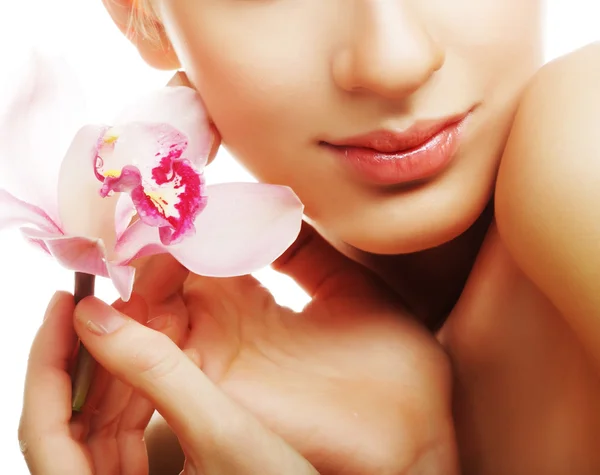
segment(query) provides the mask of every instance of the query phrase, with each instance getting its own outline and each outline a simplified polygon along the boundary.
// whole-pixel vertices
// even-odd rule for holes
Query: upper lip
[[[469,112],[461,114],[450,116],[440,119],[418,121],[407,129],[402,131],[388,130],[379,130],[364,134],[337,140],[327,140],[322,143],[341,148],[353,147],[371,149],[381,153],[398,153],[410,150],[418,147],[426,143],[442,131],[448,127],[457,124],[467,117]]]

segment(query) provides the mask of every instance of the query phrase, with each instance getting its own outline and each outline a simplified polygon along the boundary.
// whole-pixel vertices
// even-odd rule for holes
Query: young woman
[[[600,472],[600,383],[600,301],[596,287],[600,257],[597,202],[600,147],[594,135],[600,114],[600,47],[592,45],[542,68],[541,28],[543,1],[443,0],[105,0],[109,13],[152,67],[182,69],[204,101],[222,142],[261,181],[290,185],[305,204],[309,227],[276,265],[307,289],[314,299],[300,316],[283,309],[251,278],[216,281],[187,275],[166,259],[150,261],[137,286],[150,309],[135,301],[121,309],[130,319],[92,299],[75,309],[77,333],[96,358],[124,383],[107,377],[110,388],[97,395],[97,411],[71,425],[63,353],[49,352],[51,338],[67,339],[73,298],[60,294],[32,349],[20,439],[32,473],[119,473],[146,473],[148,464],[142,436],[153,407],[158,408],[179,439],[188,461],[186,473],[311,473],[309,462],[321,473],[368,474],[594,474]],[[149,318],[178,344],[185,345],[187,356],[161,335],[135,323]],[[115,332],[102,335],[88,330],[99,319]],[[53,404],[52,416],[40,415]],[[42,373],[49,366],[56,379]]]

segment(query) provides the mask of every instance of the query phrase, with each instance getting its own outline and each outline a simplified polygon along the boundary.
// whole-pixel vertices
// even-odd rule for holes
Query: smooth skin
[[[204,373],[228,394],[286,440],[323,473],[455,473],[455,441],[447,429],[451,404],[462,474],[596,474],[600,468],[596,441],[600,439],[597,325],[598,304],[594,289],[597,260],[597,217],[593,203],[598,147],[594,134],[600,108],[594,81],[600,60],[597,46],[581,50],[536,72],[541,64],[541,1],[427,1],[308,0],[304,2],[251,0],[156,0],[154,23],[164,42],[160,47],[138,35],[131,38],[147,61],[156,67],[184,68],[205,101],[215,125],[229,149],[262,181],[291,185],[307,206],[308,218],[333,247],[372,270],[397,293],[389,298],[395,329],[366,331],[381,324],[368,309],[354,319],[344,303],[331,318],[311,318],[313,303],[303,315],[313,324],[294,327],[294,340],[307,333],[309,346],[294,355],[294,341],[276,338],[278,354],[267,337],[266,358],[253,358],[257,351],[241,351],[239,333],[227,331],[223,346],[192,338]],[[349,136],[385,126],[403,128],[419,118],[441,115],[476,104],[475,121],[451,167],[438,177],[413,188],[377,189],[341,173],[317,145],[325,136]],[[193,277],[183,285],[187,316],[217,330],[234,318],[236,307],[255,315],[271,315],[269,299],[263,288],[244,280],[207,284],[224,288],[206,295]],[[129,0],[104,2],[118,26],[125,30],[133,9]],[[322,377],[315,369],[332,368],[345,375],[352,370],[355,392],[338,381],[323,390]],[[435,338],[418,328],[417,321],[443,326],[437,335],[451,362],[454,380],[453,397],[447,387],[448,365]],[[359,431],[345,430],[352,420],[353,394],[363,392],[368,417],[358,421]],[[311,252],[295,251],[308,275],[319,271]],[[307,374],[306,384],[273,389],[274,381],[289,381],[290,358],[295,379]],[[244,289],[243,300],[211,300],[211,296],[228,295],[227,285]],[[497,229],[487,211],[501,163],[496,192]],[[271,333],[269,319],[262,320],[251,341]],[[385,358],[361,357],[369,348],[378,355],[386,347]],[[361,450],[340,451],[340,446],[323,443],[332,440]],[[331,332],[331,321],[336,323],[334,335],[324,341],[316,337]],[[276,309],[274,321],[287,321],[286,312]],[[242,368],[242,382],[228,379]],[[315,399],[298,397],[304,391]]]
[[[190,318],[191,335],[186,346],[199,352],[193,357],[208,377],[306,456],[324,473],[405,473],[406,461],[429,445],[429,436],[416,437],[427,416],[436,419],[435,405],[449,400],[446,363],[438,348],[409,320],[400,320],[402,314],[390,300],[389,309],[378,310],[386,300],[378,285],[374,308],[361,308],[368,300],[355,291],[375,278],[345,259],[306,227],[296,245],[277,263],[279,269],[297,279],[315,298],[302,319],[276,306],[264,288],[251,278],[216,280],[191,276],[185,281],[183,303],[159,295],[161,305],[149,313],[154,317],[160,314],[177,315],[173,323]],[[597,370],[559,312],[518,267],[493,227],[461,299],[439,335],[452,358],[456,371],[455,414],[463,458],[462,473],[560,473],[575,466],[578,473],[594,473],[598,466],[595,445],[598,427],[597,410]],[[575,66],[585,69],[596,56],[598,47],[590,47],[543,70],[526,95],[524,105],[541,107],[548,98],[537,96],[539,83],[552,80],[556,87],[563,83]],[[170,438],[159,425],[150,433],[151,459],[157,473],[177,473],[182,463],[174,451],[159,447]],[[179,269],[171,260],[161,260],[142,270],[136,288],[143,293],[143,286],[165,288],[165,281],[156,280],[156,275],[171,276],[168,281],[176,288]],[[357,408],[356,387],[363,390],[362,416],[354,428],[347,426],[353,420],[345,415]],[[434,466],[439,461],[452,459],[435,456],[421,473],[450,473],[450,465]],[[503,167],[497,195],[501,219],[508,208],[500,193],[506,182]],[[319,296],[328,296],[327,318],[318,318]],[[328,281],[314,272],[332,259]],[[408,450],[401,433],[410,429],[414,450]],[[420,419],[411,417],[417,402],[426,410]],[[515,125],[530,126],[531,121],[520,122],[527,109],[520,110]],[[177,408],[182,400],[173,393],[167,404]],[[328,388],[332,376],[340,371],[345,377]],[[452,437],[440,437],[441,446],[453,447]],[[44,431],[39,424],[25,441]],[[507,151],[519,136],[514,128]],[[375,372],[381,374],[381,384],[372,384]],[[449,414],[442,409],[434,427]],[[559,439],[561,450],[547,451]],[[415,360],[413,369],[406,359],[411,352]],[[517,189],[513,183],[508,188],[511,198]],[[410,382],[416,401],[405,386]],[[384,354],[378,349],[388,341]],[[584,303],[596,297],[592,291]],[[518,211],[523,212],[523,201],[519,201]],[[140,348],[155,348],[154,342]],[[506,233],[503,218],[499,227]],[[540,234],[537,246],[545,243]],[[519,154],[519,171],[524,156]],[[35,409],[25,406],[24,414]],[[358,313],[355,318],[346,306]],[[188,385],[187,377],[179,384]],[[520,216],[513,211],[507,216]]]
[[[600,393],[598,343],[600,307],[595,286],[599,255],[595,247],[599,234],[594,201],[600,149],[595,130],[600,116],[600,98],[596,87],[600,62],[600,45],[594,43],[543,67],[530,82],[522,98],[502,160],[495,196],[497,226],[491,227],[461,298],[439,334],[439,338],[451,357],[455,374],[454,411],[464,473],[559,474],[565,473],[594,474],[600,469],[600,456],[596,448],[600,435]]]
[[[535,79],[517,117],[515,128],[507,147],[500,174],[497,194],[499,227],[507,246],[524,271],[562,313],[597,364],[600,365],[600,326],[597,321],[600,308],[598,252],[598,237],[600,233],[600,223],[597,204],[600,196],[597,180],[600,160],[600,143],[597,135],[600,116],[600,44],[593,44],[548,66]]]
[[[266,427],[283,436],[323,474],[419,473],[423,466],[450,474],[458,472],[449,398],[450,372],[443,351],[415,320],[398,318],[401,313],[391,296],[383,292],[374,276],[333,249],[307,226],[298,241],[277,263],[277,268],[296,279],[314,298],[300,315],[277,305],[271,295],[254,278],[211,279],[190,275],[168,256],[148,260],[135,287],[136,299],[149,303],[144,315],[137,300],[119,308],[129,314],[149,318],[151,327],[162,321],[162,330],[177,343],[190,327],[183,346],[200,369],[183,364],[185,371],[176,366],[184,354],[164,342],[163,338],[130,321],[126,327],[107,337],[90,334],[88,321],[98,312],[110,311],[98,301],[83,301],[75,310],[75,330],[94,357],[120,381],[98,382],[85,413],[86,428],[71,440],[63,440],[65,457],[68,443],[92,454],[92,466],[98,475],[147,473],[146,449],[141,440],[143,427],[149,422],[153,406],[163,415],[184,448],[188,466],[213,457],[212,445],[228,440],[233,444],[219,447],[216,466],[229,458],[240,461],[240,465],[205,473],[309,473],[301,463],[295,468],[289,448]],[[46,473],[43,461],[50,454],[42,443],[36,446],[32,441],[54,440],[57,431],[59,438],[68,439],[70,387],[63,360],[74,348],[69,344],[60,359],[50,355],[46,365],[56,367],[57,380],[41,381],[36,365],[30,367],[20,440],[28,445],[28,463],[33,474]],[[150,451],[151,473],[179,473],[183,461],[150,436],[150,443],[159,452]],[[234,400],[261,419],[261,430],[237,418],[233,409],[218,407]],[[57,385],[60,377],[61,389],[48,394],[44,402],[30,399],[40,392],[40,384]],[[63,410],[49,422],[38,415],[51,403]],[[72,311],[72,300],[62,294],[61,301],[65,312]],[[41,360],[46,350],[35,343],[31,353]],[[271,454],[276,445],[287,448],[279,459]],[[131,386],[150,400],[150,405],[135,394]],[[248,429],[258,434],[257,442],[247,436]],[[208,405],[207,396],[223,402]],[[62,322],[62,332],[69,331],[68,323]],[[370,335],[377,345],[370,344],[365,335]],[[199,379],[207,388],[197,389]],[[215,386],[223,391],[212,396]],[[188,393],[194,402],[183,400]],[[285,462],[294,467],[284,471]]]
[[[33,343],[28,366],[23,414],[19,432],[21,447],[31,473],[47,475],[91,475],[108,474],[139,475],[148,474],[148,460],[143,433],[156,407],[177,434],[186,454],[186,462],[182,475],[235,473],[246,474],[262,473],[275,475],[280,473],[315,474],[316,470],[283,440],[260,424],[252,415],[234,403],[215,387],[194,362],[195,355],[182,352],[175,343],[186,333],[185,321],[180,318],[175,321],[170,314],[162,314],[145,326],[138,322],[147,320],[148,310],[157,311],[137,296],[126,307],[130,317],[92,297],[85,299],[75,307],[73,296],[66,293],[57,293],[50,303],[43,323]],[[71,383],[68,371],[78,336],[105,370],[101,370],[85,411],[72,417],[70,403]],[[145,288],[146,301],[176,308],[181,299],[167,294],[176,289],[171,286]],[[186,275],[183,269],[169,269],[173,278],[169,283],[178,283],[177,274],[184,279]]]

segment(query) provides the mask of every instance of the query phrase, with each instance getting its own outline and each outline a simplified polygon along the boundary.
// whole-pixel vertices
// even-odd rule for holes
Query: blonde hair
[[[137,38],[159,44],[162,42],[161,37],[159,24],[157,15],[153,7],[152,0],[133,0],[131,13],[127,27],[127,36],[132,39]]]

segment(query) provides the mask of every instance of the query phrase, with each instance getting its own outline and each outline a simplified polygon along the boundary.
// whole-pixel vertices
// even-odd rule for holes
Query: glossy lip
[[[418,122],[405,131],[382,130],[340,140],[323,141],[319,144],[332,151],[342,164],[361,179],[378,185],[391,185],[404,184],[432,177],[444,170],[451,161],[458,147],[463,130],[472,113],[472,109],[465,113],[439,120]]]

